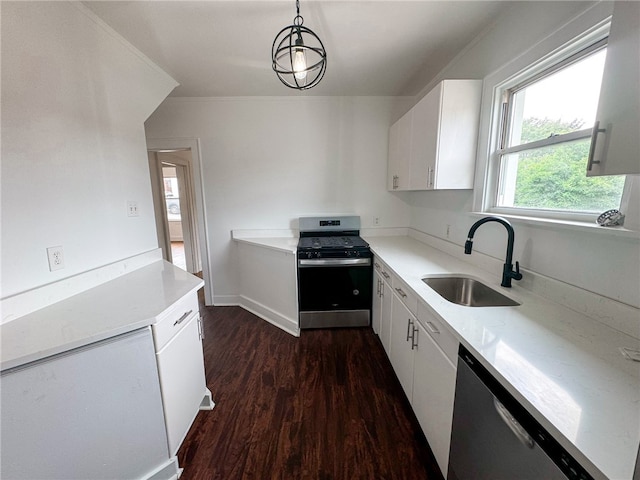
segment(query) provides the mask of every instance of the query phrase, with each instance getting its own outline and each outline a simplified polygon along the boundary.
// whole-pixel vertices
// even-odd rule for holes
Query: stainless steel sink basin
[[[460,305],[472,307],[511,306],[517,306],[521,304],[509,298],[479,281],[469,277],[457,276],[449,276],[445,277],[426,277],[421,280],[442,297],[450,302]]]

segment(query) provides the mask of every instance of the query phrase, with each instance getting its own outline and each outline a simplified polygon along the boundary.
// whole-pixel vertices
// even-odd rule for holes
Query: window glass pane
[[[568,66],[517,91],[513,95],[511,107],[511,126],[508,146],[513,146],[547,138],[554,134],[568,133],[592,127],[595,119],[606,53],[606,49],[601,49]]]
[[[586,177],[586,165],[591,139],[582,139],[575,141],[506,155],[502,157],[500,183],[497,206],[506,207],[543,209],[600,213],[608,209],[619,208],[625,180],[625,176]]]

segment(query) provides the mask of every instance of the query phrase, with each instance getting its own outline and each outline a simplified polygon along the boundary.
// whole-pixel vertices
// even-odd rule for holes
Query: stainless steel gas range
[[[370,317],[372,298],[372,255],[368,244],[359,236],[360,216],[332,216],[328,217],[299,217],[300,238],[297,250],[298,270],[299,321],[301,329],[341,327],[360,327],[370,325]]]

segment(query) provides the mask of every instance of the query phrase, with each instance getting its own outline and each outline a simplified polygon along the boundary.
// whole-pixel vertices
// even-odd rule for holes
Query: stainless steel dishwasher
[[[448,475],[448,480],[519,479],[553,480],[558,479],[587,480],[593,478],[514,398],[464,347],[460,346],[459,352]]]

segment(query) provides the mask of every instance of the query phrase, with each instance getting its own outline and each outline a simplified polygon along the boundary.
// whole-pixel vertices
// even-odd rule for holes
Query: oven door
[[[300,320],[300,328],[316,328],[366,326],[370,325],[370,314],[372,298],[372,263],[371,258],[329,258],[327,259],[299,259],[298,264],[298,281]]]

